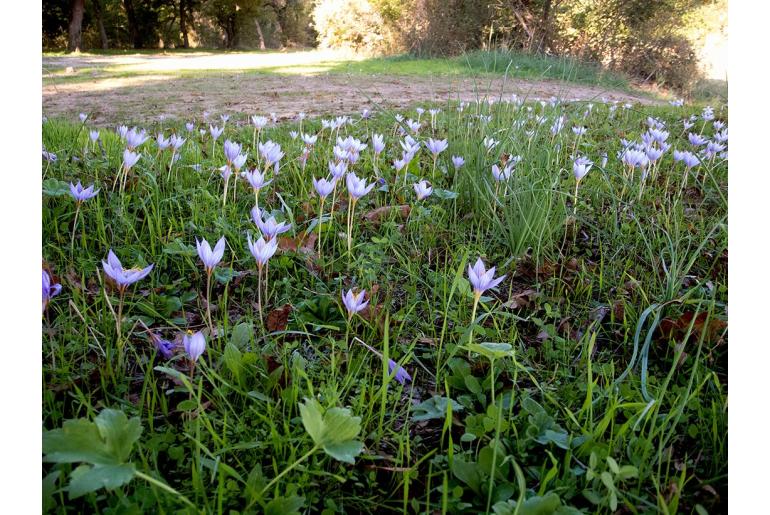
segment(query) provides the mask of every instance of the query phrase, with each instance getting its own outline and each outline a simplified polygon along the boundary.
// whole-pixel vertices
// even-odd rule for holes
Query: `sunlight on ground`
[[[43,58],[43,68],[58,69],[71,67],[75,69],[85,67],[101,69],[115,73],[171,72],[205,70],[209,71],[226,70],[255,70],[280,68],[280,73],[318,73],[326,71],[337,65],[361,60],[364,58],[346,53],[331,51],[314,50],[293,52],[255,52],[228,54],[221,53],[201,52],[178,54],[165,54],[146,55],[142,54],[109,56],[103,55],[86,55],[51,56]]]

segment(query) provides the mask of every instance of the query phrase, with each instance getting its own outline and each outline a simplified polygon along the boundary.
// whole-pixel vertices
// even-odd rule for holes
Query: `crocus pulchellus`
[[[350,320],[353,316],[355,314],[361,311],[367,307],[369,303],[369,300],[364,300],[366,294],[366,290],[361,290],[355,294],[351,288],[347,292],[342,294],[343,303],[348,313],[348,319]]]
[[[379,134],[373,134],[372,139],[372,149],[375,155],[380,154],[384,150],[385,146],[384,139],[383,135]]]
[[[425,180],[421,180],[413,185],[415,192],[417,195],[417,200],[422,200],[430,196],[432,192],[432,188],[429,182]]]
[[[82,203],[94,197],[98,194],[99,190],[94,190],[94,184],[84,189],[80,181],[78,181],[77,185],[70,184],[70,193],[76,202],[76,210],[74,218],[71,240],[71,249],[74,249],[74,241],[79,212]]]
[[[392,375],[395,369],[395,374],[394,379],[403,385],[407,382],[411,382],[412,378],[406,370],[393,360],[389,359],[388,363],[388,367],[389,375]]]
[[[108,254],[107,261],[102,261],[104,273],[114,281],[117,286],[119,294],[119,303],[118,310],[116,314],[116,331],[119,339],[121,334],[122,311],[125,292],[128,286],[146,277],[154,267],[154,263],[144,268],[139,268],[125,269],[111,248]]]
[[[107,261],[102,261],[104,272],[108,276],[114,281],[121,292],[126,289],[130,285],[146,277],[154,267],[154,263],[144,268],[138,268],[124,269],[120,261],[110,248],[108,255]]]
[[[260,267],[266,265],[268,261],[275,253],[278,247],[278,243],[277,239],[273,239],[266,241],[261,237],[255,242],[251,241],[250,234],[247,238],[249,250]]]
[[[206,339],[202,332],[198,332],[184,335],[183,342],[184,348],[192,362],[196,362],[205,351],[206,349]]]
[[[78,202],[83,202],[90,199],[94,197],[99,193],[99,189],[94,190],[94,186],[93,184],[84,189],[80,181],[75,185],[70,182],[70,193],[73,198]]]
[[[451,160],[455,169],[456,170],[457,170],[463,166],[465,162],[464,158],[460,156],[452,156]]]
[[[506,276],[504,275],[497,278],[494,277],[496,267],[492,267],[488,271],[480,257],[479,257],[473,267],[468,266],[468,274],[470,283],[473,287],[474,297],[479,299],[486,290],[494,288],[502,282]]]
[[[218,241],[213,251],[206,239],[200,241],[196,239],[196,245],[199,256],[204,265],[205,270],[207,274],[206,299],[206,311],[208,324],[212,335],[214,334],[213,325],[211,318],[210,298],[211,294],[211,277],[214,269],[222,259],[224,254],[226,242],[224,235]]]
[[[690,143],[694,146],[700,146],[705,144],[709,141],[708,140],[707,138],[699,134],[692,133],[688,133],[688,139]]]
[[[249,250],[257,263],[258,271],[258,300],[259,314],[262,325],[264,325],[263,314],[262,316],[263,306],[262,301],[263,279],[263,269],[267,264],[270,258],[274,255],[278,248],[278,241],[274,238],[266,241],[262,236],[254,243],[249,234],[247,238]],[[265,297],[269,292],[267,290],[268,279],[265,275],[264,282]]]
[[[53,283],[51,278],[47,271],[44,268],[42,271],[42,312],[44,313],[47,306],[51,299],[52,298],[60,293],[61,289],[61,285],[57,283]]]
[[[291,224],[287,224],[286,222],[277,222],[274,216],[271,216],[265,220],[262,215],[267,215],[267,211],[260,211],[259,209],[253,208],[251,211],[252,218],[264,237],[269,240],[280,234],[287,232],[291,229]]]
[[[198,254],[205,267],[207,273],[212,273],[213,269],[217,266],[222,259],[225,249],[226,241],[223,235],[218,241],[213,250],[207,240],[198,241],[196,237],[196,245]]]
[[[584,156],[579,156],[573,163],[573,173],[576,179],[574,199],[574,213],[577,209],[579,184],[582,179],[589,171],[594,163]]]
[[[348,233],[348,256],[351,256],[352,244],[352,222],[355,206],[358,200],[369,192],[375,187],[375,182],[367,186],[366,180],[358,177],[352,172],[348,172],[346,176],[346,183],[351,202],[348,203],[348,221],[347,225]]]

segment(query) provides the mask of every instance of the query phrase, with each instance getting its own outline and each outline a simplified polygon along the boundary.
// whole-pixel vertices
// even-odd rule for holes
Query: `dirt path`
[[[96,125],[110,125],[121,123],[146,123],[162,116],[186,120],[200,119],[203,112],[252,115],[275,112],[279,118],[289,118],[301,111],[313,116],[359,112],[364,108],[373,110],[380,106],[401,109],[419,102],[509,97],[512,93],[531,99],[542,99],[554,96],[567,100],[598,100],[605,98],[622,102],[655,103],[651,99],[606,89],[552,81],[512,80],[450,76],[446,77],[387,75],[351,75],[336,73],[278,74],[257,74],[227,67],[199,72],[190,77],[180,78],[178,66],[169,66],[167,61],[132,57],[130,63],[149,61],[153,67],[141,69],[142,74],[122,77],[93,72],[94,77],[77,82],[59,82],[50,78],[42,91],[43,115],[50,117],[76,118],[79,112],[87,112]],[[44,70],[52,66],[107,66],[116,62],[110,57],[87,58],[44,58]]]

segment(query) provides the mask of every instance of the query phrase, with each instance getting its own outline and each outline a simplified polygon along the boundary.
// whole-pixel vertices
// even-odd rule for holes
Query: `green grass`
[[[170,170],[170,154],[146,142],[124,190],[113,187],[125,144],[111,131],[102,130],[99,145],[88,145],[87,127],[52,119],[42,125],[43,145],[59,159],[43,163],[43,258],[61,289],[43,316],[43,416],[44,434],[44,500],[51,512],[170,512],[195,507],[209,513],[381,512],[502,513],[721,513],[727,496],[727,163],[707,160],[687,175],[668,150],[643,185],[617,159],[621,138],[640,139],[650,115],[667,122],[672,148],[690,148],[680,122],[696,109],[657,107],[609,110],[607,106],[483,103],[459,109],[446,103],[433,124],[426,110],[418,139],[448,138],[449,148],[434,161],[424,147],[403,172],[396,173],[390,163],[401,156],[394,113],[383,112],[340,129],[369,145],[352,169],[367,180],[385,179],[355,205],[351,255],[347,254],[345,187],[340,185],[333,217],[327,199],[320,224],[321,254],[311,236],[319,233],[318,204],[310,178],[326,175],[334,137],[315,120],[266,128],[258,138],[279,142],[286,153],[279,172],[260,193],[259,205],[293,226],[270,261],[264,306],[258,305],[259,274],[245,242],[259,232],[248,214],[256,198],[242,179],[223,205],[223,139],[239,141],[249,153],[248,166],[257,165],[248,120],[231,118],[217,143],[177,124],[148,127],[150,134],[176,132],[189,138]],[[126,267],[156,265],[149,276],[127,290],[119,332],[114,319],[120,296],[103,274],[101,262],[111,247]],[[179,341],[188,330],[206,333],[207,350],[192,369],[181,348],[170,361],[157,354],[142,323],[166,339]],[[213,243],[226,236],[225,257],[214,273],[210,301],[214,335],[207,328],[206,274],[195,251],[196,237]],[[497,289],[484,292],[476,309],[466,270],[480,256],[506,278]],[[342,305],[341,292],[365,287],[371,307],[349,319]],[[523,156],[508,183],[495,184],[489,170],[505,154]],[[571,153],[586,153],[597,164],[581,182],[576,202]],[[77,212],[66,183],[79,180],[101,190]],[[299,162],[303,144],[289,136],[292,130],[320,134],[304,169]],[[388,372],[388,358],[405,366],[413,380],[402,386]],[[418,203],[411,184],[421,177],[433,182],[433,195]],[[385,134],[387,148],[377,160],[371,152],[371,133]],[[388,206],[410,206],[411,210],[389,209],[375,222],[360,216]],[[548,129],[557,116],[565,116],[564,130],[554,137]],[[578,140],[569,128],[586,124],[589,132]],[[711,136],[712,126],[700,121],[692,130]],[[463,155],[466,164],[456,171],[449,156]],[[491,151],[481,143],[486,136],[500,141]],[[717,118],[727,119],[727,108],[717,108]],[[371,354],[358,339],[384,355]]]

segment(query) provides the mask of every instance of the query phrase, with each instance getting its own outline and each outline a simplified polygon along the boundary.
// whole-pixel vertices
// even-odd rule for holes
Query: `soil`
[[[547,99],[553,96],[566,100],[599,101],[603,98],[613,101],[649,104],[657,102],[641,95],[555,81],[449,76],[351,75],[338,73],[274,74],[257,74],[252,71],[237,70],[226,64],[218,69],[211,69],[212,61],[205,61],[207,69],[184,78],[169,70],[168,61],[150,57],[130,56],[128,72],[132,66],[143,66],[141,75],[118,77],[105,77],[98,68],[117,63],[126,63],[127,56],[101,56],[97,57],[43,58],[43,70],[90,67],[92,75],[77,82],[56,80],[54,75],[48,74],[42,93],[43,114],[48,117],[76,118],[80,112],[88,113],[92,124],[105,126],[120,123],[146,123],[160,118],[189,120],[199,119],[204,112],[215,114],[246,115],[276,113],[279,119],[292,118],[300,111],[312,116],[356,113],[365,108],[374,111],[380,108],[404,109],[419,102],[509,98],[514,93],[526,99]]]

